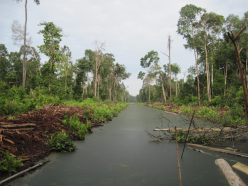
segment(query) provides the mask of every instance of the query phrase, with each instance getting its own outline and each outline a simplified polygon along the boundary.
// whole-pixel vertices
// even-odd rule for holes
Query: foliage
[[[68,152],[68,151],[70,152],[76,149],[76,146],[73,141],[69,138],[68,133],[67,135],[65,131],[60,131],[62,132],[57,132],[51,135],[51,139],[45,143],[49,148],[51,148],[56,151]]]
[[[200,136],[200,137],[189,135],[187,136],[187,133],[183,132],[182,130],[178,130],[177,133],[177,141],[183,143],[185,142],[185,139],[187,143],[197,143],[207,145],[211,145],[213,144],[212,140],[208,138],[205,136]],[[174,134],[171,136],[175,138],[175,134]],[[187,139],[185,138],[187,137]]]
[[[80,122],[79,119],[78,114],[73,116],[69,118],[67,114],[66,113],[65,118],[62,122],[65,126],[69,126],[71,128],[72,132],[73,133],[80,139],[84,139],[84,138],[88,132],[88,128],[90,128],[90,125],[87,123],[86,125]]]
[[[8,151],[5,152],[1,151],[3,154],[4,155],[0,162],[0,171],[7,172],[8,172],[10,176],[12,172],[16,173],[18,168],[20,168],[22,165],[21,158],[17,159],[13,156],[10,155]]]
[[[15,118],[15,116],[8,115],[10,116],[6,119],[11,120]]]

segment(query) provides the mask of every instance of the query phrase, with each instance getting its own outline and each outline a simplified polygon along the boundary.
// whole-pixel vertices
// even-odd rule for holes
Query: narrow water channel
[[[164,113],[159,110],[138,105],[131,104],[115,118],[111,121],[105,124],[105,126],[93,129],[93,134],[88,135],[86,140],[76,142],[78,148],[75,152],[69,153],[52,153],[48,158],[51,162],[32,173],[16,179],[9,183],[9,185],[16,186],[28,185],[31,186],[46,186],[50,185],[69,186],[85,185],[90,186],[130,186],[147,185],[151,186],[164,185],[172,186],[179,185],[179,181],[176,152],[176,147],[174,142],[165,142],[159,143],[153,142],[144,130],[157,134],[153,129],[157,127],[161,127],[161,123],[157,118],[161,113],[175,125],[179,127],[183,124],[179,116]],[[182,184],[191,186],[198,185],[205,186],[214,185],[222,186],[227,185],[226,180],[213,161],[219,158],[225,158],[231,166],[238,161],[248,165],[248,159],[233,156],[201,149],[213,155],[199,153],[186,148],[184,153],[184,157],[180,161],[182,176]],[[248,183],[248,177],[242,172],[235,170],[244,182]],[[179,155],[182,152],[183,144],[179,144]]]

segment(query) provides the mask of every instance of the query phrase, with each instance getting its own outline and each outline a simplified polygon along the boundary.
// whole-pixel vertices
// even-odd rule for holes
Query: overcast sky
[[[168,35],[170,34],[172,39],[171,62],[179,64],[184,73],[190,66],[195,64],[193,52],[184,49],[185,40],[181,36],[176,33],[179,16],[179,10],[187,4],[192,4],[204,8],[209,12],[214,12],[226,17],[230,14],[234,14],[243,17],[244,12],[248,11],[248,0],[191,0],[187,1],[183,0],[165,1],[167,0],[40,0],[40,5],[36,5],[33,0],[28,0],[28,11],[27,30],[32,37],[34,48],[43,43],[43,39],[42,35],[36,33],[43,28],[37,24],[44,21],[53,22],[58,26],[62,28],[64,33],[68,37],[63,37],[61,45],[68,45],[72,52],[73,61],[83,57],[85,49],[94,49],[92,42],[96,39],[106,42],[106,53],[113,53],[117,62],[126,66],[128,72],[132,74],[129,79],[124,81],[131,95],[137,95],[142,85],[142,81],[137,79],[139,71],[143,70],[140,65],[140,58],[152,50],[159,52],[159,56],[162,64],[168,63],[168,58],[160,52],[168,53],[167,45]],[[11,27],[13,20],[17,20],[24,26],[25,14],[25,0],[19,3],[13,0],[0,0],[0,43],[5,45],[9,52],[19,51],[19,47],[13,45]],[[41,55],[43,63],[49,59],[45,56]],[[183,77],[182,73],[179,77]]]

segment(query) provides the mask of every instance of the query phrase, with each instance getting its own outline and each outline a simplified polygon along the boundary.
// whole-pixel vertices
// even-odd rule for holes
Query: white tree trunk
[[[23,88],[25,88],[26,78],[26,37],[27,21],[27,0],[25,2],[25,19],[24,34],[24,41],[23,56]]]

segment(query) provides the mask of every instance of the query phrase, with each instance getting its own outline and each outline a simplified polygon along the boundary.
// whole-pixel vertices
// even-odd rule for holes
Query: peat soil
[[[62,124],[65,114],[72,116],[78,114],[79,119],[82,123],[86,124],[86,119],[81,110],[88,109],[84,106],[78,107],[71,107],[63,105],[56,106],[50,105],[45,106],[41,109],[19,115],[14,115],[14,119],[8,119],[8,116],[0,116],[0,159],[4,158],[3,157],[3,152],[7,151],[13,156],[17,157],[21,156],[22,161],[23,165],[18,171],[18,172],[26,169],[34,165],[38,161],[44,158],[49,155],[52,149],[47,147],[44,143],[50,139],[51,134],[64,130],[69,134],[70,138],[74,140],[78,140],[78,137],[70,132],[70,127],[66,126]],[[94,127],[101,126],[108,121],[102,120],[101,122],[97,122],[91,121],[91,126]],[[1,180],[9,176],[7,173],[0,172],[0,180]],[[89,129],[90,134],[91,133],[91,129]],[[18,126],[13,124],[19,124]],[[25,125],[25,128],[21,127]]]

